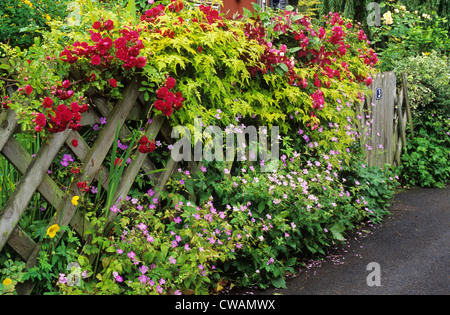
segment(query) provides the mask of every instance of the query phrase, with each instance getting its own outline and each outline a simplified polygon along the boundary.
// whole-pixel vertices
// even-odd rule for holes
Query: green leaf
[[[243,8],[243,12],[245,14],[243,14],[244,16],[248,17],[252,16],[252,12],[246,8]]]
[[[261,212],[265,209],[265,203],[266,202],[262,201],[258,204],[258,211]]]
[[[303,15],[299,14],[297,15],[295,15],[291,17],[291,20],[294,21],[298,20],[303,18]]]
[[[286,72],[290,71],[289,70],[286,64],[282,63],[280,63],[279,66]]]
[[[284,278],[283,277],[279,277],[275,279],[272,279],[272,285],[276,288],[286,288],[286,283]]]
[[[345,239],[341,233],[343,232],[344,228],[340,225],[337,223],[335,223],[330,229],[334,238],[341,241],[345,240]]]
[[[90,13],[93,13],[94,12],[94,8],[93,5],[92,0],[88,0],[88,6]],[[93,24],[96,20],[96,17],[94,16],[92,16],[92,22]]]
[[[161,252],[163,256],[162,255],[163,260],[167,255],[169,248],[169,246],[165,244],[162,244],[161,247]]]
[[[290,5],[287,5],[286,7],[286,11],[293,11],[294,9],[294,7]]]
[[[136,22],[136,8],[135,1],[133,0],[129,0],[127,7],[127,9],[133,19],[134,22]]]
[[[252,5],[255,10],[255,11],[260,12],[262,11],[260,6],[255,2],[252,2]]]
[[[193,182],[189,180],[185,182],[185,187],[188,191],[190,194],[194,194],[193,183]]]

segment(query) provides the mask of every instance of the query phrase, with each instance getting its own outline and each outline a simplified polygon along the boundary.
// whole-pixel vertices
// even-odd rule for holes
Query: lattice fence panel
[[[48,228],[55,223],[61,226],[70,225],[83,237],[92,229],[91,225],[72,203],[72,197],[77,195],[82,197],[85,193],[78,188],[76,183],[86,181],[89,186],[94,180],[100,180],[103,189],[108,190],[108,169],[102,164],[113,144],[118,127],[120,128],[119,139],[129,138],[132,133],[125,123],[130,114],[143,103],[143,98],[139,91],[139,82],[134,81],[125,88],[122,99],[113,106],[106,98],[98,97],[92,99],[92,105],[89,111],[85,113],[81,122],[84,126],[97,124],[100,117],[105,117],[107,122],[91,148],[77,131],[69,130],[54,134],[47,144],[42,146],[33,158],[14,136],[20,129],[13,110],[3,112],[0,116],[0,154],[8,160],[23,176],[8,200],[4,208],[0,210],[0,251],[8,244],[27,262],[28,269],[36,265],[41,243],[37,243],[19,227],[18,223],[27,208],[34,193],[39,192],[44,199],[56,209],[56,213],[48,224]],[[120,198],[125,199],[136,178],[140,173],[144,173],[154,184],[158,193],[154,196],[159,198],[170,176],[177,167],[177,162],[170,157],[163,172],[155,173],[156,167],[152,162],[149,155],[136,151],[136,158],[128,165],[123,173],[113,199],[115,201]],[[65,193],[49,175],[47,171],[58,153],[64,148],[66,144],[82,163],[79,174]],[[170,126],[164,115],[152,117],[153,122],[147,126],[144,132],[150,140],[154,140],[160,132],[169,143]],[[16,289],[20,294],[29,294],[33,289],[34,283],[26,282]],[[77,148],[70,145],[73,138],[79,142]],[[62,233],[59,233],[51,242],[59,242]],[[114,212],[108,216],[108,223],[114,219]]]

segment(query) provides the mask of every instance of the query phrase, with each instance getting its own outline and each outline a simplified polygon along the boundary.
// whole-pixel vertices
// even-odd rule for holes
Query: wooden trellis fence
[[[122,99],[112,106],[106,98],[98,97],[92,99],[93,106],[83,116],[81,123],[86,126],[98,123],[101,116],[107,118],[107,122],[101,131],[98,138],[91,148],[76,131],[70,130],[54,134],[48,144],[42,146],[33,159],[30,155],[14,136],[19,130],[14,111],[10,110],[2,113],[0,117],[0,152],[23,176],[8,200],[4,208],[0,210],[0,252],[7,242],[27,263],[27,268],[36,265],[41,244],[37,243],[20,228],[18,224],[33,195],[37,191],[57,210],[48,227],[54,224],[62,226],[70,225],[83,237],[90,228],[90,224],[71,202],[73,195],[83,196],[83,192],[77,187],[76,183],[85,181],[89,184],[95,180],[101,169],[101,184],[104,189],[108,190],[108,171],[102,164],[113,144],[118,126],[120,127],[119,139],[124,139],[130,136],[131,132],[125,124],[127,117],[138,107],[142,107],[144,99],[139,91],[139,83],[134,81],[125,88]],[[154,197],[160,197],[159,193],[163,190],[170,176],[177,167],[177,162],[170,157],[165,166],[165,172],[150,172],[157,169],[147,155],[137,151],[135,159],[126,167],[113,200],[126,196],[134,181],[141,171],[154,183],[157,191]],[[66,143],[78,158],[83,162],[78,177],[73,181],[68,193],[63,192],[47,172],[55,157]],[[149,139],[155,139],[159,132],[169,143],[174,140],[170,138],[170,126],[165,116],[160,115],[153,118],[153,122],[147,126],[145,133]],[[26,282],[16,289],[22,294],[29,294],[35,285],[30,282]],[[69,144],[74,138],[79,142],[77,148]],[[58,235],[51,241],[58,243]],[[115,218],[111,215],[109,221]]]
[[[366,153],[366,163],[370,166],[376,165],[383,168],[384,164],[397,165],[401,165],[401,153],[407,142],[406,131],[408,121],[412,136],[413,130],[412,117],[407,89],[407,80],[406,73],[402,73],[402,83],[400,87],[396,87],[396,77],[394,72],[386,72],[384,73],[377,73],[373,78],[373,82],[371,86],[372,91],[372,95],[366,95],[365,101],[360,104],[357,110],[359,114],[359,130],[362,135]]]
[[[122,99],[113,105],[104,97],[94,97],[89,111],[84,114],[81,123],[85,126],[91,126],[99,122],[101,116],[107,118],[107,122],[92,147],[87,144],[79,133],[71,130],[54,134],[48,143],[41,146],[34,159],[14,136],[20,129],[13,110],[9,110],[0,114],[0,153],[23,175],[3,209],[0,209],[0,253],[7,242],[26,262],[29,268],[36,265],[41,243],[37,243],[20,228],[18,224],[34,193],[38,192],[56,209],[56,213],[47,226],[55,224],[62,226],[70,225],[83,237],[93,227],[71,202],[73,196],[85,194],[77,187],[76,183],[85,181],[89,184],[100,179],[102,187],[108,189],[108,170],[102,164],[114,142],[116,131],[120,128],[119,139],[129,138],[131,133],[125,122],[133,112],[142,108],[145,103],[143,96],[139,91],[139,82],[133,81],[125,88]],[[403,76],[403,84],[398,93],[395,84],[395,76],[392,72],[376,75],[372,84],[373,96],[367,98],[360,106],[360,131],[371,150],[367,150],[367,161],[369,165],[399,164],[402,147],[406,144],[406,122],[411,120],[408,96],[406,92],[406,75]],[[177,158],[170,157],[166,163],[164,172],[154,173],[155,166],[147,155],[136,151],[136,157],[126,169],[121,179],[113,200],[126,196],[137,176],[142,172],[156,185],[156,198],[164,188],[171,175],[178,168]],[[66,143],[82,163],[80,173],[69,188],[69,193],[63,192],[47,172],[56,155],[64,148]],[[149,139],[154,139],[160,134],[171,144],[170,125],[164,116],[155,116],[144,132]],[[29,294],[35,285],[31,282],[27,282],[16,288],[20,294]],[[70,145],[73,138],[79,142],[77,148]],[[365,123],[373,118],[370,129]],[[51,241],[59,242],[60,234]],[[193,169],[199,167],[197,163],[189,166]],[[114,219],[112,212],[108,219]],[[381,87],[381,95],[376,91]]]

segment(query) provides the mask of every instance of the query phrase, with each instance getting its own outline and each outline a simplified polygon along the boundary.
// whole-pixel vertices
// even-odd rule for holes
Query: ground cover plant
[[[130,81],[138,76],[147,106],[140,118],[128,122],[133,134],[127,141],[116,139],[107,160],[110,172],[119,176],[138,152],[150,155],[160,168],[174,146],[162,140],[150,141],[141,131],[158,115],[165,115],[174,127],[182,125],[195,132],[194,120],[201,119],[204,127],[217,126],[225,135],[243,133],[247,127],[278,126],[281,134],[271,141],[280,141],[280,157],[273,172],[262,171],[270,162],[239,150],[231,161],[205,160],[195,169],[182,162],[159,199],[154,184],[139,176],[124,201],[112,199],[119,180],[111,180],[107,193],[96,183],[79,182],[76,186],[84,192],[70,200],[98,229],[91,231],[90,242],[83,240],[68,226],[46,226],[55,211],[37,194],[19,225],[36,240],[44,240],[38,265],[24,272],[22,264],[3,281],[1,292],[13,293],[15,284],[28,280],[39,280],[38,293],[80,294],[205,294],[220,291],[226,282],[241,286],[251,285],[284,287],[286,277],[302,260],[325,252],[329,246],[344,240],[346,232],[363,219],[378,223],[385,213],[397,181],[391,169],[370,168],[364,164],[354,104],[363,100],[378,58],[360,25],[333,13],[315,20],[292,10],[262,12],[257,5],[255,12],[229,21],[210,6],[191,7],[188,3],[174,0],[165,4],[154,3],[140,13],[130,0],[126,10],[112,11],[90,1],[79,3],[84,12],[80,24],[68,26],[56,22],[29,50],[2,45],[8,57],[2,68],[2,113],[10,109],[15,111],[28,141],[37,144],[29,149],[32,154],[53,134],[69,129],[77,130],[87,142],[94,140],[107,121],[103,116],[94,127],[81,127],[80,120],[90,106],[90,98],[98,94],[117,100]],[[81,165],[67,146],[52,164],[49,174],[64,188],[70,187]],[[3,201],[14,189],[15,182],[2,183]],[[0,261],[6,266],[13,264],[16,258],[8,252]],[[105,224],[110,213],[119,214],[112,224]],[[8,94],[6,87],[16,88],[15,94]],[[60,242],[53,242],[57,234],[63,237]],[[76,147],[79,143],[74,139],[70,145]],[[206,142],[211,139],[192,139]],[[235,147],[243,144],[236,140]]]

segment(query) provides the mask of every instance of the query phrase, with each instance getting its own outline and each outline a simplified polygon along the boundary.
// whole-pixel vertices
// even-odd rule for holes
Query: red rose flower
[[[46,125],[46,118],[44,114],[40,113],[38,113],[35,120],[36,125],[43,127]]]
[[[42,105],[43,105],[44,108],[51,108],[53,103],[53,102],[52,98],[48,97],[45,97],[45,98]]]
[[[78,182],[77,185],[77,186],[80,190],[80,191],[84,192],[88,192],[90,189],[90,188],[87,183],[86,181],[82,182]]]
[[[139,68],[143,68],[146,64],[147,58],[142,56],[137,58],[136,59],[136,66]]]
[[[69,105],[71,106],[71,110],[75,113],[78,113],[80,111],[80,107],[78,103],[79,102],[73,102]]]
[[[102,26],[100,21],[95,21],[97,22],[94,22],[92,27],[95,29],[101,29]]]
[[[95,81],[96,77],[96,74],[94,73],[91,74],[86,76],[86,81],[89,82]]]
[[[68,80],[64,80],[62,84],[62,87],[66,89],[70,87],[70,81]]]
[[[164,106],[164,101],[160,100],[156,100],[154,104],[155,108],[158,110],[162,110],[162,109]]]
[[[169,77],[166,82],[165,86],[169,89],[175,88],[174,87],[176,83],[176,80],[174,78],[170,77]]]
[[[117,86],[117,81],[116,80],[112,78],[112,79],[109,80],[109,84],[114,88],[118,87]]]
[[[91,40],[94,42],[100,42],[98,41],[102,40],[102,36],[101,33],[93,32],[91,34]]]
[[[94,65],[100,65],[101,61],[101,60],[100,56],[96,55],[94,55],[91,59],[91,64]]]
[[[181,108],[183,105],[183,103],[178,100],[177,100],[173,103],[173,107],[177,110],[181,109]]]
[[[148,146],[149,152],[153,152],[155,150],[156,146],[155,141],[152,140],[152,141],[148,143]]]
[[[112,22],[109,18],[104,24],[104,27],[107,28],[105,29],[109,31],[113,29],[114,27],[114,25],[113,20]]]
[[[122,48],[116,51],[116,56],[119,60],[123,61],[127,61],[128,57],[129,57],[128,55],[128,51],[126,49]]]
[[[148,141],[148,140],[147,136],[143,136],[140,140],[139,142],[141,145],[145,145]]]
[[[120,49],[125,47],[127,43],[127,40],[125,39],[126,38],[121,37],[117,38],[114,42],[114,46],[115,44],[116,49]]]
[[[25,88],[26,93],[29,95],[33,92],[33,89],[31,85],[27,85]]]
[[[144,154],[148,153],[147,150],[147,149],[146,145],[140,145],[138,148],[139,151]]]
[[[86,104],[84,104],[80,107],[80,111],[78,112],[82,113],[86,112],[89,108],[90,107]]]
[[[162,88],[158,89],[157,93],[157,97],[162,99],[165,98],[168,92],[168,88],[166,87],[160,87]]]
[[[172,107],[170,103],[166,103],[162,110],[162,113],[167,116],[170,117],[173,111]]]

